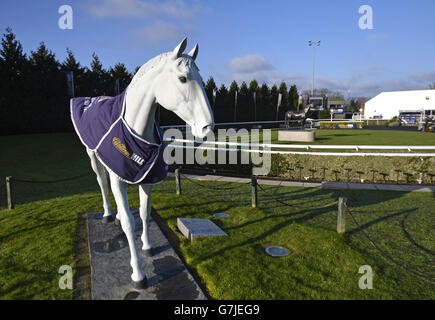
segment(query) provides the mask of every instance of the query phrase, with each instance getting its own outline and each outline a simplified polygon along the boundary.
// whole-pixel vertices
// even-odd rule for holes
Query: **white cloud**
[[[355,84],[349,88],[350,92],[350,96],[357,97],[366,97],[370,98],[378,94],[383,91],[387,91],[382,89],[382,87],[379,83],[375,82],[363,82],[365,83],[361,83]]]
[[[426,83],[435,82],[435,71],[426,71],[428,72],[423,72],[415,73],[410,75],[410,78],[417,82],[422,83]]]
[[[270,85],[276,84],[279,85],[283,81],[288,84],[292,84],[299,83],[303,80],[303,77],[297,74],[291,73],[286,73],[271,71],[260,71],[256,72],[252,72],[248,73],[247,72],[233,73],[230,78],[228,76],[228,81],[236,80],[240,84],[243,80],[249,84],[249,82],[255,79],[260,85],[264,82]]]
[[[229,67],[232,71],[242,73],[251,73],[260,71],[265,70],[269,70],[274,69],[272,65],[267,59],[260,55],[256,54],[246,55],[242,57],[236,57],[231,60],[228,64]]]
[[[123,19],[128,21],[129,25],[135,24],[137,27],[129,32],[139,38],[134,40],[135,43],[142,43],[149,41],[156,43],[171,40],[176,40],[180,41],[183,37],[189,34],[195,33],[194,22],[197,14],[207,12],[209,9],[199,4],[195,1],[191,5],[182,0],[151,1],[149,0],[95,0],[86,6],[87,12],[95,17],[103,19]]]
[[[345,77],[339,79],[323,75],[315,75],[315,89],[326,88],[333,92],[340,92],[346,97],[372,97],[383,91],[391,91],[408,90],[427,89],[428,84],[435,81],[435,71],[430,71],[415,73],[401,78],[389,79],[384,77],[390,68],[382,65],[368,65],[365,67],[354,70]],[[258,81],[260,85],[264,82],[270,86],[274,84],[278,85],[284,81],[288,86],[295,84],[298,88],[299,92],[306,90],[311,90],[312,84],[312,80],[311,75],[305,75],[289,72],[277,70],[273,64],[263,56],[256,54],[250,54],[242,57],[233,58],[227,65],[231,72],[228,74],[219,73],[218,76],[224,83],[229,84],[232,80],[236,80],[239,84],[243,81],[248,83],[254,79]]]
[[[175,40],[179,41],[185,36],[179,27],[174,24],[163,21],[154,21],[151,25],[140,28],[133,32],[142,40],[146,40],[148,42],[156,43],[169,40]]]
[[[363,76],[356,76],[352,74],[343,79],[335,79],[323,76],[315,76],[315,89],[326,88],[333,92],[341,92],[346,97],[366,97],[370,98],[384,91],[416,90],[428,88],[427,83],[417,83],[409,77],[401,79],[373,80],[368,80]],[[233,73],[229,76],[220,75],[220,77],[225,83],[229,84],[232,80],[236,80],[239,84],[243,81],[248,83],[254,79],[258,81],[260,85],[265,82],[270,86],[274,84],[279,85],[283,80],[288,86],[295,84],[300,92],[307,90],[311,90],[312,84],[311,76],[306,76],[298,74],[275,71],[262,71],[264,72],[244,73]]]
[[[408,77],[404,78],[396,79],[391,79],[376,81],[367,81],[352,83],[347,84],[351,92],[350,96],[359,96],[372,97],[384,91],[397,91],[412,90],[427,89],[426,85],[417,84]]]
[[[159,18],[164,16],[185,21],[192,19],[200,8],[197,6],[187,6],[182,0],[154,1],[126,0],[102,0],[96,1],[88,6],[88,12],[93,15],[100,18],[110,18],[114,17],[123,18],[151,18],[149,19]]]

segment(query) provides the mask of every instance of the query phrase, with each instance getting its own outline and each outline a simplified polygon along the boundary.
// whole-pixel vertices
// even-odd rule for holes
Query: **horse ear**
[[[194,48],[187,54],[192,57],[193,60],[195,60],[198,54],[199,47],[197,43]]]
[[[173,58],[175,59],[179,58],[186,48],[187,44],[187,38],[184,38],[180,43],[173,51]]]

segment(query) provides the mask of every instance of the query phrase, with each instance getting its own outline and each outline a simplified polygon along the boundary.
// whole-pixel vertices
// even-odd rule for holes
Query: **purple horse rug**
[[[156,120],[154,121],[156,135],[159,143],[150,143],[132,131],[124,120],[125,102],[125,91],[116,97],[87,97],[71,98],[70,103],[72,121],[75,129],[82,143],[89,149],[95,152],[98,158],[105,167],[117,175],[121,180],[131,184],[155,184],[161,182],[167,175],[168,168],[163,159],[163,152],[166,145],[162,138],[162,131]]]

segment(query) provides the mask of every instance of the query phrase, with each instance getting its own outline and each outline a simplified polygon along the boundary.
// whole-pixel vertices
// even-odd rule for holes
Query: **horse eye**
[[[181,76],[180,78],[179,76],[179,80],[183,83],[184,83],[188,80],[187,79],[185,76]]]

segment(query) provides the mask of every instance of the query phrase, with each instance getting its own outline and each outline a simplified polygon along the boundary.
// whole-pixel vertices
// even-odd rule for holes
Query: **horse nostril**
[[[201,128],[201,136],[204,137],[210,133],[211,132],[213,132],[213,125],[207,125]]]
[[[208,125],[203,128],[203,132],[209,133],[207,132],[213,131],[214,127],[214,123],[213,125]]]

